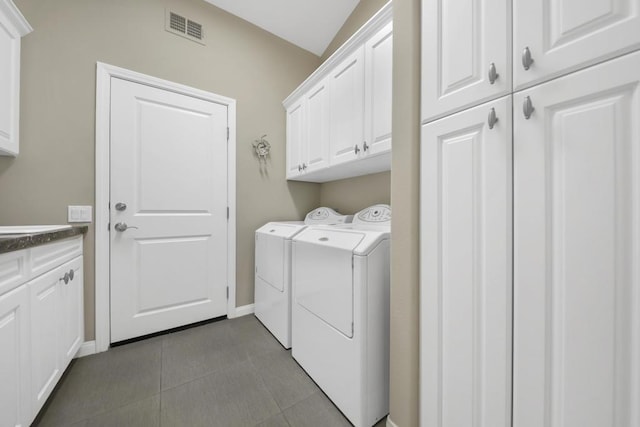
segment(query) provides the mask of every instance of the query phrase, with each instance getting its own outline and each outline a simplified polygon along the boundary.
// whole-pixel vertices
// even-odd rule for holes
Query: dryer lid
[[[290,239],[306,227],[302,221],[291,221],[289,222],[272,222],[268,223],[256,230],[256,233],[264,234],[276,237],[280,237],[284,239]]]
[[[353,221],[353,224],[363,225],[386,226],[390,226],[391,222],[391,209],[389,205],[383,204],[376,204],[362,210],[355,214]]]
[[[308,225],[331,224],[338,224],[351,223],[354,215],[343,215],[332,209],[327,207],[320,207],[313,210],[307,214],[305,218],[304,223]]]

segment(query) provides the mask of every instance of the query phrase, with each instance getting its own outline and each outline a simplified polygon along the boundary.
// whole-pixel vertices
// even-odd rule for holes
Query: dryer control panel
[[[379,204],[368,207],[362,210],[356,214],[353,220],[353,224],[380,225],[390,225],[391,221],[391,209],[389,205],[383,204]]]
[[[308,213],[305,218],[304,224],[308,225],[319,224],[340,224],[351,223],[353,216],[351,215],[343,215],[330,208],[326,207],[319,207]]]

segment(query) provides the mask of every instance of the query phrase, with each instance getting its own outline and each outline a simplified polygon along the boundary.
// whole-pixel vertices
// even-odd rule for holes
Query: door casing
[[[236,101],[233,99],[107,64],[97,62],[96,91],[95,203],[95,334],[96,353],[108,350],[110,341],[110,304],[109,229],[110,161],[109,155],[110,143],[110,123],[111,79],[114,77],[218,103],[227,106],[229,131],[227,157],[227,205],[229,209],[229,217],[227,223],[227,285],[229,289],[227,305],[227,316],[231,318],[236,317],[235,297],[236,293],[236,223],[235,219],[236,205]]]

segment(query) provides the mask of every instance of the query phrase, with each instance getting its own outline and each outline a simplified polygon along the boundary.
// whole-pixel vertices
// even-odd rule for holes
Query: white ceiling
[[[360,0],[205,0],[210,3],[290,42],[319,56],[320,57]]]

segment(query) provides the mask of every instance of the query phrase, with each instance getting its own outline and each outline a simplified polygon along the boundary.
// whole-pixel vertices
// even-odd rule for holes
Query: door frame
[[[96,78],[95,182],[95,333],[96,353],[108,350],[110,343],[110,240],[109,236],[110,160],[110,125],[111,79],[113,77],[225,105],[228,112],[227,174],[227,204],[229,208],[229,217],[227,223],[227,284],[228,288],[227,315],[230,318],[236,317],[236,135],[236,100],[205,91],[103,63],[97,61]]]

